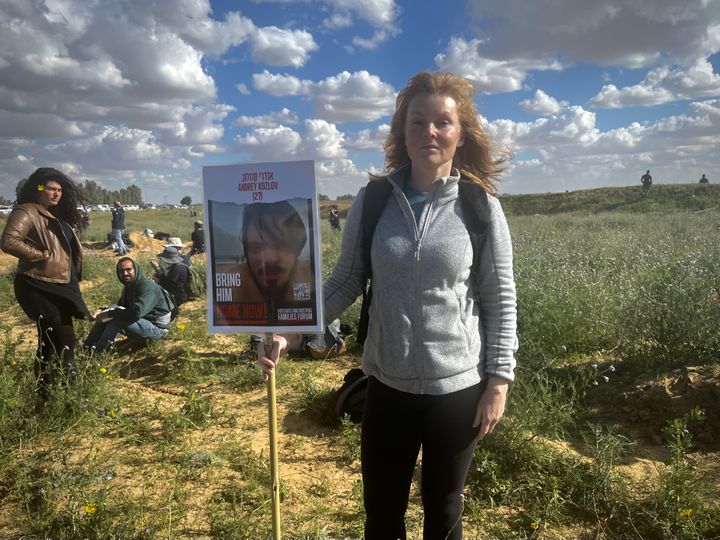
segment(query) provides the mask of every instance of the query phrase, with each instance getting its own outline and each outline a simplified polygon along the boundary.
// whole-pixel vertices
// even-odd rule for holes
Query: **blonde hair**
[[[463,146],[458,147],[453,158],[453,167],[458,169],[463,177],[482,186],[489,193],[495,195],[500,174],[504,169],[503,164],[512,157],[509,151],[497,148],[480,126],[476,107],[473,101],[474,88],[467,79],[448,72],[420,72],[412,77],[396,98],[396,110],[393,116],[389,134],[384,144],[385,156],[385,172],[391,172],[411,162],[405,144],[405,127],[409,106],[412,99],[421,94],[438,95],[451,97],[455,102],[464,140]],[[379,178],[371,174],[371,179]]]

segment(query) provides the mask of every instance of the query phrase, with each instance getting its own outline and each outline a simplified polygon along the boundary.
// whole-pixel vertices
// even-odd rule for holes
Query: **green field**
[[[684,186],[669,194],[655,185],[648,200],[637,200],[635,188],[622,190],[611,203],[591,193],[503,197],[514,242],[520,337],[517,380],[512,389],[506,418],[478,449],[467,486],[464,522],[468,538],[707,538],[720,536],[720,409],[720,241],[720,211],[716,186],[697,204],[696,186]],[[188,303],[166,341],[126,356],[80,357],[80,384],[60,392],[42,413],[35,412],[32,371],[34,330],[13,300],[12,281],[13,259],[0,254],[0,329],[0,537],[127,538],[211,537],[267,538],[271,529],[265,392],[243,337],[207,334],[204,299]],[[363,519],[357,425],[332,423],[332,391],[361,356],[350,337],[350,353],[334,360],[285,359],[277,369],[284,538],[360,538]],[[109,227],[109,216],[96,214],[87,235],[86,280],[82,289],[90,307],[113,301],[120,288],[112,270],[116,259],[100,245]],[[128,213],[128,228],[162,230],[187,240],[194,220],[178,209]],[[337,254],[341,234],[323,225],[324,274],[328,272]],[[422,536],[418,488],[412,487],[407,529],[413,539]],[[132,251],[146,270],[163,243],[146,240]],[[356,324],[357,308],[345,313],[345,323]],[[77,322],[77,334],[84,337],[89,323]]]

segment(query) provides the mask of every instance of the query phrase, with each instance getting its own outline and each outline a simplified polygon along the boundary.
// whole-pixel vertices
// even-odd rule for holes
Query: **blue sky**
[[[696,182],[703,172],[714,182],[720,178],[720,0],[481,0],[256,0],[252,1],[164,0],[4,0],[0,5],[0,195],[12,199],[16,182],[40,166],[56,166],[80,181],[91,179],[112,190],[137,183],[149,202],[176,202],[186,194],[200,201],[203,165],[275,160],[315,159],[320,192],[332,197],[357,191],[369,173],[383,169],[382,147],[398,91],[418,70],[453,71],[473,81],[481,123],[492,138],[516,154],[499,187],[505,193],[547,192],[639,184],[640,175],[649,168],[658,183]]]

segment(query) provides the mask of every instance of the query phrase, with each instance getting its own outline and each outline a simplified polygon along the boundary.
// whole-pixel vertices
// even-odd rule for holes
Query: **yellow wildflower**
[[[682,518],[687,518],[691,516],[693,512],[693,510],[692,508],[688,508],[679,512],[679,516]]]
[[[111,410],[110,413],[110,417],[112,418],[116,418],[117,414],[115,410]]]
[[[112,375],[107,375],[107,380],[112,381],[113,379]]]
[[[195,392],[192,392],[190,398],[191,401],[194,401],[196,398]]]
[[[100,372],[102,373],[106,373],[107,371],[108,370],[104,367],[102,367],[101,369],[100,367]]]
[[[96,512],[96,507],[93,503],[89,503],[85,505],[84,510],[86,514],[92,514]]]
[[[11,360],[10,365],[13,366],[17,365],[17,362],[15,360]]]
[[[178,330],[182,331],[186,329],[186,325],[182,324],[178,324],[177,326]]]

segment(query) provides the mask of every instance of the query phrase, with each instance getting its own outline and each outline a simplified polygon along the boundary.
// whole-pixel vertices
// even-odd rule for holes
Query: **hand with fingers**
[[[288,350],[288,343],[285,337],[278,335],[273,335],[272,344],[266,344],[264,340],[258,336],[253,336],[252,340],[256,347],[257,357],[256,365],[261,368],[263,380],[267,381],[279,362],[281,356]]]
[[[490,376],[486,387],[479,401],[473,425],[473,427],[479,428],[477,439],[479,440],[492,431],[502,417],[504,413],[509,384],[509,380],[496,376]]]

